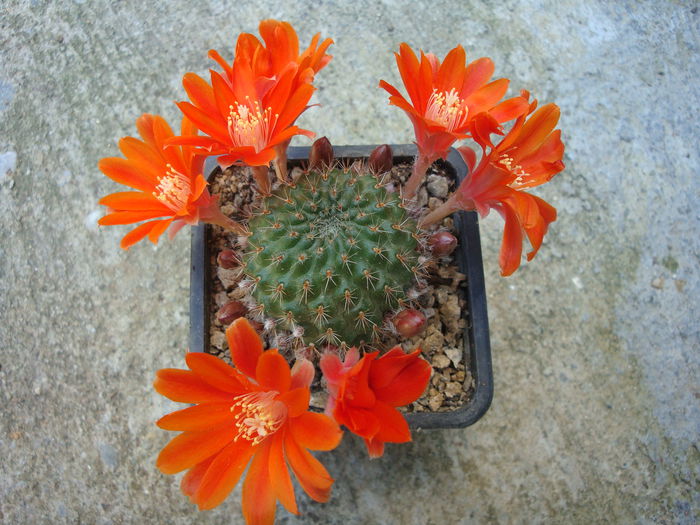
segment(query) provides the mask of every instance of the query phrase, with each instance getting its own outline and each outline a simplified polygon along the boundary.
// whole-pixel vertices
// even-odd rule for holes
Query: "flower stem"
[[[454,194],[443,203],[443,204],[436,208],[420,220],[419,226],[423,228],[436,223],[456,211],[465,208],[459,204]]]
[[[251,166],[251,170],[254,178],[258,186],[258,190],[264,195],[266,196],[270,194],[270,183],[268,175],[268,171],[269,169],[267,165],[262,166]]]
[[[216,206],[212,206],[206,216],[202,216],[201,220],[210,224],[218,225],[223,228],[238,234],[246,234],[246,228],[240,223],[230,218],[221,212],[217,202]]]
[[[421,183],[428,169],[432,163],[429,158],[419,153],[418,157],[417,157],[412,170],[412,174],[404,187],[404,193],[403,195],[405,199],[412,199],[414,198]]]
[[[287,150],[290,143],[291,139],[281,144],[275,146],[276,157],[273,164],[277,177],[281,182],[286,183],[288,182],[287,177]]]

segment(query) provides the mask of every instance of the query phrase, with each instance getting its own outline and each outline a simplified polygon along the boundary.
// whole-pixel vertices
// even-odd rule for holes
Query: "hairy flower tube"
[[[476,210],[483,216],[487,215],[490,209],[495,209],[504,217],[505,224],[499,260],[502,276],[510,275],[519,267],[522,252],[523,234],[527,236],[532,248],[527,255],[528,262],[535,256],[541,245],[550,223],[556,220],[556,209],[542,199],[521,190],[543,184],[565,168],[562,159],[564,151],[560,130],[555,130],[561,112],[557,105],[549,103],[537,109],[537,100],[530,104],[527,115],[521,115],[507,134],[488,154],[483,154],[480,163],[475,169],[476,155],[469,147],[459,148],[470,172],[453,195],[441,206],[429,213],[422,221],[423,226],[430,225],[457,210]],[[529,94],[523,91],[523,97],[527,98]]]
[[[162,395],[174,401],[195,405],[164,416],[156,423],[163,429],[182,432],[168,443],[158,456],[157,466],[163,473],[172,474],[188,470],[181,483],[181,489],[200,510],[210,509],[220,504],[236,485],[249,464],[242,491],[242,510],[247,524],[273,524],[278,499],[290,513],[299,514],[289,470],[293,472],[304,491],[315,501],[328,501],[333,480],[323,466],[308,450],[333,450],[339,443],[343,434],[337,424],[326,415],[308,411],[310,393],[309,388],[314,376],[314,366],[307,360],[297,361],[291,371],[285,359],[274,349],[263,351],[261,339],[246,319],[238,318],[228,329],[226,334],[235,369],[214,356],[203,353],[188,353],[185,358],[189,370],[165,369],[157,371],[154,387]]]
[[[223,168],[240,162],[251,166],[260,190],[267,195],[270,187],[266,172],[270,162],[277,158],[276,166],[278,177],[284,180],[286,173],[286,148],[294,135],[314,136],[313,132],[296,127],[293,123],[307,107],[314,89],[311,83],[316,72],[326,65],[331,57],[324,52],[332,42],[329,38],[318,46],[319,35],[315,36],[309,48],[299,56],[297,35],[288,23],[267,20],[260,23],[260,30],[267,47],[251,34],[241,34],[238,40],[233,65],[229,65],[215,50],[209,53],[223,68],[224,74],[210,70],[211,85],[194,73],[187,73],[182,81],[191,102],[177,102],[178,108],[207,136],[197,137],[180,137],[172,140],[171,144],[185,144],[198,147],[200,151],[209,155],[220,155],[218,162]]]
[[[420,62],[407,43],[402,43],[396,57],[396,62],[410,102],[392,85],[381,79],[379,86],[390,94],[390,103],[404,110],[413,124],[419,153],[411,176],[404,189],[404,197],[413,198],[429,166],[439,158],[446,158],[449,149],[455,141],[471,137],[478,141],[483,135],[475,126],[475,116],[486,113],[498,124],[514,119],[527,110],[527,101],[518,96],[501,102],[508,87],[509,79],[500,79],[490,82],[494,69],[493,61],[488,58],[481,58],[467,64],[465,50],[459,45],[448,53],[442,62],[434,55],[421,53]]]
[[[343,362],[335,353],[325,353],[319,362],[328,388],[329,396],[326,413],[332,416],[337,422],[364,439],[370,457],[375,458],[383,455],[385,442],[400,443],[411,441],[411,436],[407,421],[396,408],[411,403],[420,397],[427,386],[431,373],[431,366],[419,356],[420,348],[408,354],[397,346],[378,358],[378,352],[367,353],[361,359],[355,347],[349,349]]]
[[[106,176],[119,183],[137,190],[113,193],[100,199],[99,204],[107,206],[110,211],[97,222],[101,225],[115,225],[132,224],[145,221],[123,237],[121,247],[126,249],[146,237],[155,244],[169,226],[171,238],[184,224],[196,224],[200,221],[208,222],[236,231],[242,231],[242,227],[224,215],[219,209],[217,196],[211,196],[201,170],[205,159],[190,146],[174,147],[165,147],[165,142],[173,136],[171,128],[161,116],[145,114],[137,119],[136,125],[142,140],[132,137],[121,138],[119,147],[126,159],[116,157],[102,158],[97,165]],[[186,117],[182,122],[182,137],[195,137],[198,131]]]

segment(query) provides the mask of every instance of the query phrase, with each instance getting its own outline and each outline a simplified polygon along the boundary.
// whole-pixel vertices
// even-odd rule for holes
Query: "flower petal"
[[[287,405],[288,417],[295,418],[307,411],[309,406],[310,392],[308,387],[302,387],[298,388],[294,388],[279,396],[277,399],[283,402]]]
[[[466,97],[488,82],[492,76],[495,69],[495,65],[491,59],[486,57],[482,57],[470,63],[466,68],[464,80],[461,90],[461,96]]]
[[[157,244],[159,238],[167,229],[173,221],[173,219],[166,219],[162,220],[151,221],[149,224],[153,224],[153,227],[148,234],[148,238],[153,244]],[[124,239],[122,239],[122,243],[124,243]]]
[[[98,224],[105,226],[106,225],[122,225],[135,223],[150,219],[161,218],[165,216],[172,216],[173,212],[169,210],[165,212],[162,210],[144,210],[142,211],[119,211],[107,214],[98,220]]]
[[[98,163],[98,168],[108,177],[116,182],[133,188],[141,191],[152,192],[157,184],[157,180],[148,172],[139,169],[129,160],[117,157],[102,158]]]
[[[233,401],[226,403],[213,403],[201,404],[186,408],[166,415],[159,419],[156,424],[161,428],[166,430],[195,432],[209,429],[217,427],[227,422],[234,426],[234,416],[230,409]]]
[[[320,502],[326,502],[330,497],[330,491],[334,480],[330,476],[323,465],[307,451],[300,447],[289,433],[285,440],[285,451],[289,464],[303,489],[313,500]]]
[[[376,395],[377,399],[391,406],[403,406],[413,402],[421,396],[427,387],[432,371],[430,364],[419,356],[420,349],[410,354],[404,354],[402,350],[398,348],[399,353],[392,355],[386,354],[374,362],[369,377],[370,385]]]
[[[373,411],[374,405],[370,408],[357,408],[343,404],[338,399],[333,416],[336,421],[346,427],[352,432],[360,436],[370,438],[378,433],[381,423]]]
[[[241,380],[241,374],[222,360],[210,354],[199,352],[189,352],[185,357],[187,365],[199,378],[214,387],[225,392],[229,392],[238,394],[245,390],[245,387]]]
[[[275,390],[282,394],[288,391],[291,383],[291,375],[288,363],[285,358],[280,355],[276,349],[272,349],[264,352],[258,360],[255,376],[259,385],[264,389]]]
[[[384,442],[377,439],[369,438],[364,438],[364,441],[367,448],[369,457],[372,459],[374,459],[382,456],[384,452]]]
[[[217,389],[200,379],[195,373],[188,370],[174,369],[162,369],[156,372],[156,377],[153,384],[156,391],[167,398],[177,402],[191,403],[222,402],[231,401],[233,397],[231,394]]]
[[[506,205],[501,208],[505,221],[504,230],[499,259],[499,263],[501,270],[501,275],[506,276],[510,275],[519,267],[522,251],[522,229],[516,214],[509,206]]]
[[[237,430],[235,425],[226,425],[215,429],[210,429],[199,432],[185,432],[177,436],[168,443],[160,453],[156,462],[157,468],[166,474],[174,474],[192,467],[220,451],[225,446],[234,439]]]
[[[341,440],[343,433],[335,421],[323,414],[311,412],[306,412],[298,417],[290,419],[289,425],[292,436],[299,445],[303,448],[314,450],[328,451],[337,447]]]
[[[263,350],[261,338],[245,318],[237,318],[229,327],[226,331],[227,340],[233,362],[238,369],[247,376],[251,378],[256,378],[256,367]]]
[[[246,476],[242,492],[242,511],[248,525],[273,525],[276,507],[276,496],[271,482],[269,470],[270,442],[269,440],[262,443],[257,450]]]
[[[299,514],[295,498],[294,490],[285,459],[284,454],[284,441],[283,434],[278,433],[271,438],[269,466],[269,474],[272,486],[276,494],[277,498],[290,513]]]
[[[378,401],[373,409],[373,412],[380,422],[379,430],[376,435],[371,438],[385,442],[403,443],[411,440],[411,436],[407,421],[403,415],[396,409],[382,402]]]
[[[135,191],[126,191],[113,193],[101,198],[98,202],[98,204],[106,206],[115,210],[124,211],[159,211],[163,215],[169,215],[173,212],[158,200],[152,193],[148,193]]]
[[[158,223],[164,221],[149,221],[138,226],[126,234],[122,239],[120,243],[121,248],[126,250],[127,249],[141,240],[146,236],[150,234]]]
[[[192,103],[206,113],[217,113],[218,109],[212,87],[201,77],[193,73],[186,73],[183,78],[182,83],[185,90]]]
[[[213,456],[199,463],[190,469],[182,478],[180,486],[183,493],[189,497],[192,502],[193,496],[199,487],[206,472],[215,457]]]
[[[296,360],[291,370],[291,383],[290,388],[293,389],[304,387],[309,388],[312,382],[315,374],[315,369],[312,363],[308,359],[302,358]]]
[[[556,104],[550,103],[541,107],[532,114],[523,125],[519,135],[519,140],[516,141],[517,147],[517,161],[528,156],[542,144],[556,126],[560,116],[560,109]]]
[[[466,55],[464,50],[460,44],[448,52],[439,68],[435,81],[435,86],[439,91],[448,92],[452,89],[460,90],[462,86],[466,69]]]
[[[192,499],[198,506],[200,510],[209,510],[220,504],[228,496],[240,479],[253,453],[254,449],[247,440],[232,441],[227,445],[214,457],[202,479]]]

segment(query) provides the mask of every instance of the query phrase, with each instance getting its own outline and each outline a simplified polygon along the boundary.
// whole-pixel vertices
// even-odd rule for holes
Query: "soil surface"
[[[467,402],[472,394],[474,386],[469,367],[469,350],[465,351],[465,329],[469,321],[465,298],[466,279],[464,275],[458,272],[453,256],[437,258],[432,256],[425,282],[415,288],[412,306],[422,311],[428,317],[425,330],[413,338],[401,341],[396,333],[385,333],[379,345],[381,352],[399,344],[406,352],[421,347],[423,357],[431,363],[433,370],[429,385],[422,397],[404,409],[408,412],[445,412],[454,410]],[[243,249],[245,239],[213,226],[209,240],[210,244],[212,285],[210,299],[210,344],[206,350],[225,359],[230,359],[224,331],[236,316],[244,315],[262,332],[266,348],[277,347],[292,362],[298,353],[284,344],[288,335],[249,310],[255,304],[247,290],[239,285],[244,276],[240,267],[224,268],[217,260],[222,250],[230,249],[239,254]],[[222,172],[218,171],[211,182],[211,191],[221,196],[222,211],[233,218],[243,221],[255,206],[259,197],[247,168],[231,167]],[[434,165],[429,171],[417,196],[416,215],[439,206],[454,188],[454,182],[450,175],[438,165]],[[398,189],[410,175],[411,164],[399,164],[384,176],[389,188]],[[326,395],[318,368],[312,390],[311,405],[322,409],[325,405]],[[448,230],[455,234],[452,218],[447,218],[433,230]],[[316,364],[323,349],[303,353]],[[222,318],[220,312],[222,307],[230,302],[228,318]],[[300,175],[302,168],[296,168],[289,173],[293,179]]]

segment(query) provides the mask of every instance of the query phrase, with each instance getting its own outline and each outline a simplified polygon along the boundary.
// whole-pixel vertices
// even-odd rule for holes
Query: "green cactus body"
[[[305,173],[294,186],[283,186],[264,200],[263,210],[249,219],[248,250],[244,259],[246,276],[255,286],[252,292],[260,314],[276,321],[278,326],[292,332],[298,345],[355,345],[376,340],[384,323],[384,316],[404,303],[406,292],[420,271],[417,225],[402,206],[400,196],[388,192],[376,177],[357,168]]]

